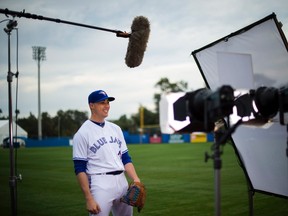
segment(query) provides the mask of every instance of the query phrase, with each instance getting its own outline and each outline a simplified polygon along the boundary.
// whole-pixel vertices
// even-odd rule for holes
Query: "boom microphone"
[[[52,21],[57,23],[61,23],[78,26],[88,28],[104,31],[115,33],[117,37],[129,38],[129,42],[125,59],[126,65],[131,68],[136,67],[140,65],[143,59],[144,53],[146,49],[147,44],[150,32],[150,24],[147,18],[143,16],[139,16],[135,17],[131,26],[131,34],[117,30],[110,29],[79,23],[72,22],[55,18],[45,17],[41,15],[26,13],[24,9],[22,12],[12,11],[8,9],[0,9],[0,13],[7,15],[5,16],[11,15],[14,17],[22,17],[41,20]],[[17,26],[17,22],[12,22],[10,21],[7,26],[7,28],[12,28]]]
[[[148,39],[149,39],[150,29],[150,25],[149,21],[146,17],[142,16],[139,16],[135,17],[131,26],[131,33],[129,39],[126,56],[125,59],[126,65],[131,68],[133,68],[139,66],[142,62],[147,45]]]

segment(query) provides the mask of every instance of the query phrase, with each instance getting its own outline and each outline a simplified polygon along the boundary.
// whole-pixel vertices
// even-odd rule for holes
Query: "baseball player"
[[[110,102],[116,99],[113,97],[109,97],[104,90],[98,90],[91,93],[88,97],[88,101],[91,112],[91,118],[86,120],[73,137],[73,159],[75,172],[80,186],[86,200],[86,207],[90,215],[109,216],[110,212],[115,216],[133,216],[132,207],[120,201],[120,198],[124,195],[128,188],[128,182],[126,178],[125,173],[135,182],[140,182],[131,159],[129,155],[128,150],[122,131],[119,126],[104,119],[108,116],[110,106]]]

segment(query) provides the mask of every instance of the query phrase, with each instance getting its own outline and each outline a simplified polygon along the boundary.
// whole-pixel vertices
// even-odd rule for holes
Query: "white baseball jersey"
[[[90,175],[109,172],[114,171],[123,170],[124,172],[124,167],[121,158],[122,154],[126,153],[128,151],[127,147],[122,131],[119,126],[109,121],[105,121],[104,128],[94,123],[90,120],[86,120],[76,133],[73,139],[73,160],[83,160],[87,161],[87,168],[86,172]]]

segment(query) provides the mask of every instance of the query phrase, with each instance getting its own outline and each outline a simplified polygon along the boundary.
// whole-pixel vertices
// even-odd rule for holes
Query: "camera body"
[[[234,91],[232,87],[227,85],[224,85],[213,92],[209,89],[205,88],[199,89],[195,91],[186,93],[183,97],[181,97],[173,104],[174,116],[175,120],[182,121],[188,116],[190,120],[190,124],[185,127],[177,132],[188,132],[201,131],[208,132],[213,131],[214,127],[214,122],[220,119],[233,113],[234,99]]]

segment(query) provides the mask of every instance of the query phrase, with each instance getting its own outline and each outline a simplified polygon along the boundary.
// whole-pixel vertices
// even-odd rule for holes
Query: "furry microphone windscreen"
[[[136,17],[135,17],[131,26],[131,34],[129,38],[129,42],[125,59],[126,65],[131,68],[133,68],[139,66],[142,62],[145,50],[146,50],[147,44],[149,38],[150,30],[150,25],[149,21],[146,17],[142,16],[138,16]]]

